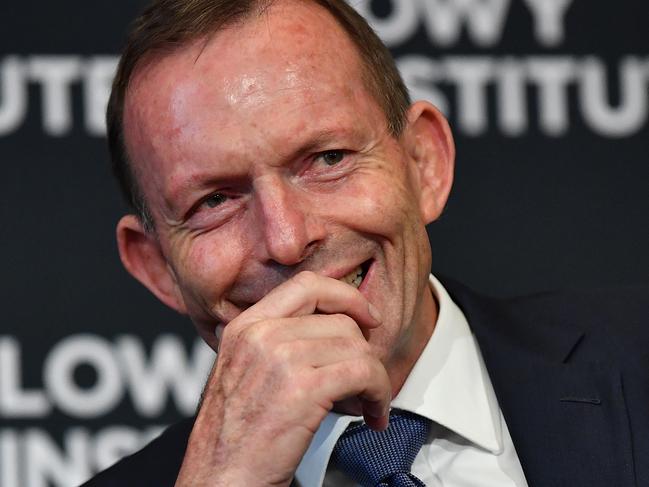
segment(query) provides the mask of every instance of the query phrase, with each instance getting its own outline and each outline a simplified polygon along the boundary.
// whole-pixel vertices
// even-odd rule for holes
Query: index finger
[[[381,325],[381,318],[377,309],[353,286],[329,277],[319,275],[309,271],[303,271],[275,288],[259,301],[241,314],[238,319],[247,322],[253,322],[270,319],[303,316],[319,312],[327,314],[340,313],[345,314],[354,319],[361,328],[375,328]]]

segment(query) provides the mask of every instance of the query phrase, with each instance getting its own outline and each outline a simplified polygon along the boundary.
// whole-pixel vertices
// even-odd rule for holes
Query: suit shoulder
[[[638,359],[647,360],[649,353],[649,285],[620,286],[594,289],[545,292],[530,295],[507,298],[486,297],[452,280],[444,282],[452,297],[466,315],[473,330],[481,339],[481,346],[486,346],[495,339],[546,357],[550,349],[559,358],[564,359],[568,353],[571,359],[615,363],[630,363]]]
[[[174,485],[182,463],[187,443],[193,424],[193,418],[188,418],[168,428],[160,435],[143,448],[135,453],[126,457],[107,469],[101,472],[80,487],[107,487],[111,486],[130,487],[162,487]]]
[[[614,325],[614,329],[609,331],[618,333],[635,332],[639,334],[649,334],[649,285],[614,287],[580,290],[574,290],[538,293],[534,295],[510,298],[503,301],[514,311],[533,313],[551,314],[559,317],[564,321],[570,320],[574,324],[586,324],[590,323],[596,327],[608,327]]]
[[[525,297],[518,297],[505,300],[511,313],[528,318],[534,317],[533,321],[538,323],[539,319],[558,324],[558,326],[576,328],[584,331],[584,344],[595,350],[605,350],[621,359],[629,358],[629,353],[635,350],[644,355],[649,348],[649,285],[635,285],[592,289],[542,293]]]

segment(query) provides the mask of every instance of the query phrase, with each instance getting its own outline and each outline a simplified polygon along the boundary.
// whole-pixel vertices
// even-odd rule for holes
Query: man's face
[[[430,251],[423,220],[419,170],[404,142],[388,134],[385,116],[362,82],[360,62],[351,42],[329,14],[319,6],[302,2],[279,2],[261,16],[146,63],[137,71],[127,96],[125,114],[126,144],[156,226],[156,237],[166,268],[176,294],[171,305],[189,314],[208,343],[215,345],[215,326],[229,322],[279,284],[304,269],[339,279],[362,270],[361,291],[382,314],[384,325],[370,333],[369,341],[385,363],[403,353],[421,326],[431,332],[432,299],[427,288]]]

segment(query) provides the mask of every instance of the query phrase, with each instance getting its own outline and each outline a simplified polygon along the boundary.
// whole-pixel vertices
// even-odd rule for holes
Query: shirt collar
[[[411,411],[439,423],[478,446],[497,454],[501,451],[502,446],[498,404],[475,338],[472,334],[465,316],[438,280],[431,274],[430,283],[439,307],[437,323],[434,332],[399,393],[392,401],[392,407]]]
[[[498,455],[502,450],[502,435],[499,418],[499,407],[476,341],[462,312],[452,300],[440,282],[431,274],[430,285],[439,307],[437,322],[434,332],[398,394],[391,403],[392,407],[416,413],[440,424],[478,446]],[[321,424],[296,471],[296,479],[299,485],[306,487],[321,486],[324,478],[331,453],[339,437],[351,422],[363,419],[359,417],[330,413]]]

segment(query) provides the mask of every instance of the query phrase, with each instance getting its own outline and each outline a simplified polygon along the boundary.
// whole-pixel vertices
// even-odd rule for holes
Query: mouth
[[[370,260],[368,260],[356,267],[351,272],[344,276],[339,279],[339,280],[348,284],[358,289],[362,283],[366,275],[371,263]]]

